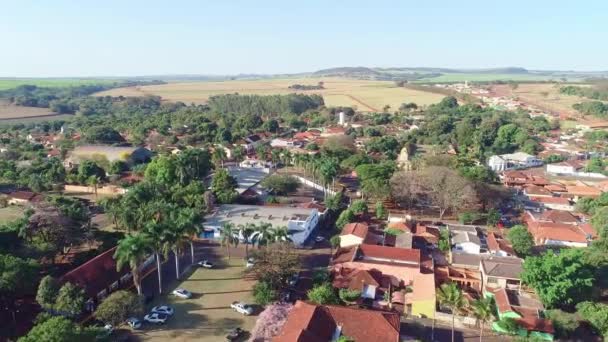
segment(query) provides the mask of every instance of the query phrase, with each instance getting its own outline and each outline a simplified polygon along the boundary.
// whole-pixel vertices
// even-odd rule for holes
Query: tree
[[[129,318],[133,316],[137,316],[143,314],[143,303],[140,297],[129,291],[120,290],[110,294],[107,298],[103,300],[94,313],[95,317],[102,322],[116,326],[117,326],[124,322]]]
[[[598,303],[588,301],[582,302],[576,305],[577,313],[585,320],[589,322],[594,329],[604,337],[608,337],[608,305],[602,303]]]
[[[495,311],[493,299],[488,297],[484,298],[477,299],[472,303],[473,313],[476,318],[480,324],[480,342],[483,341],[483,331],[485,323],[489,321],[493,318],[494,311]]]
[[[456,283],[451,282],[449,283],[445,283],[441,285],[437,293],[437,298],[440,304],[447,307],[451,310],[452,316],[452,342],[454,341],[454,334],[455,316],[456,312],[462,310],[466,304],[466,300],[463,295],[462,291]]]
[[[173,156],[159,155],[151,160],[148,164],[145,171],[145,179],[149,180],[156,183],[166,185],[170,185],[174,184],[178,181],[178,177],[176,168],[177,166],[175,160]]]
[[[350,208],[345,210],[339,215],[339,216],[335,224],[338,229],[342,229],[345,225],[352,222],[356,219],[355,215],[351,209]]]
[[[253,252],[256,263],[246,272],[260,282],[264,282],[270,286],[273,290],[279,290],[287,284],[288,279],[299,271],[300,266],[300,260],[298,255],[291,246],[285,243],[276,243],[262,249]]]
[[[364,200],[356,200],[351,204],[350,209],[354,214],[366,214],[368,210],[367,202]]]
[[[263,306],[269,304],[277,299],[277,291],[271,287],[271,285],[266,282],[261,281],[255,284],[253,289],[254,299],[255,303]]]
[[[486,221],[487,225],[492,226],[496,226],[500,220],[501,216],[500,212],[494,208],[492,208],[487,211],[486,216]]]
[[[448,229],[444,229],[440,231],[440,237],[438,242],[438,246],[439,250],[445,253],[446,253],[451,249],[450,234]]]
[[[289,242],[293,240],[291,240],[289,230],[287,226],[283,226],[279,227],[273,228],[272,235],[272,239],[276,242]]]
[[[221,245],[226,247],[227,255],[228,253],[228,257],[230,260],[230,246],[235,245],[238,241],[238,237],[236,236],[236,232],[234,224],[228,222],[223,224],[220,231],[221,239]]]
[[[355,342],[353,338],[344,335],[340,335],[336,341],[337,342]],[[386,105],[385,107],[387,107]]]
[[[516,335],[521,328],[515,319],[511,317],[504,317],[499,320],[496,323],[500,329],[501,332],[503,332],[508,335]]]
[[[386,218],[387,212],[383,202],[379,201],[376,204],[376,209],[375,207],[376,213],[376,218],[381,220]]]
[[[339,298],[344,302],[348,304],[352,304],[356,302],[361,296],[361,292],[357,290],[344,289],[340,289],[339,292]]]
[[[80,287],[69,282],[67,282],[59,289],[57,297],[55,301],[54,309],[59,312],[67,314],[69,316],[77,316],[81,314],[84,308],[85,300],[85,295],[84,290]]]
[[[101,180],[106,180],[106,174],[103,168],[99,167],[95,162],[88,160],[84,160],[79,163],[77,174],[77,179],[80,184],[86,184],[88,180],[92,177],[96,177]]]
[[[253,242],[257,243],[258,248],[261,248],[262,245],[267,245],[270,241],[274,240],[274,230],[271,223],[262,222],[256,226],[253,233],[251,237]]]
[[[58,284],[55,278],[49,275],[47,275],[41,279],[39,286],[37,291],[36,300],[40,306],[48,310],[52,309],[55,303],[55,300],[58,294],[59,288]]]
[[[585,259],[585,251],[582,249],[567,249],[562,251],[557,255],[550,251],[538,257],[527,257],[523,265],[523,272],[520,274],[522,282],[534,288],[546,308],[572,308],[574,305],[591,297],[593,288],[595,282],[594,269]]]
[[[476,195],[471,183],[456,172],[446,167],[428,167],[423,170],[421,175],[423,181],[422,186],[424,193],[432,203],[439,208],[439,216],[441,220],[447,210],[455,212],[475,203],[476,199]]]
[[[15,309],[15,300],[25,294],[31,293],[32,287],[37,283],[39,266],[33,259],[23,259],[10,255],[0,254],[0,305],[4,308],[13,313],[13,323],[16,324],[14,315]]]
[[[324,284],[317,285],[307,292],[307,295],[310,301],[316,304],[321,305],[339,304],[340,301],[334,289],[330,283],[322,283]]]
[[[230,175],[226,169],[220,169],[214,174],[211,185],[211,188],[215,196],[219,203],[231,203],[235,201],[238,195],[236,188],[238,184],[235,178]]]
[[[120,240],[114,255],[114,260],[115,258],[118,272],[126,265],[129,265],[133,277],[133,281],[139,295],[142,295],[140,271],[139,267],[152,251],[153,242],[151,240],[146,234],[140,233],[134,235],[129,235],[121,240]]]
[[[103,332],[103,328],[97,327],[81,327],[67,318],[59,316],[53,316],[35,325],[26,336],[19,338],[18,342],[35,342],[50,341],[73,342],[94,342],[98,336],[102,336]]]
[[[530,255],[534,246],[534,241],[532,236],[525,226],[521,225],[516,225],[509,229],[507,236],[508,239],[512,245],[514,250],[519,256],[524,257]]]
[[[287,303],[281,303],[277,302],[270,305],[266,306],[265,310],[261,312],[251,333],[251,342],[259,342],[270,341],[274,337],[278,335],[287,319],[289,313],[292,309],[294,305]]]
[[[268,190],[270,194],[277,195],[285,195],[296,191],[300,185],[300,182],[295,177],[288,175],[280,175],[276,174],[268,177],[264,179],[261,183],[262,186]]]
[[[576,313],[570,313],[557,309],[551,310],[545,310],[545,317],[551,320],[555,329],[556,333],[556,337],[563,339],[567,339],[573,336],[574,332],[579,326],[579,319]]]

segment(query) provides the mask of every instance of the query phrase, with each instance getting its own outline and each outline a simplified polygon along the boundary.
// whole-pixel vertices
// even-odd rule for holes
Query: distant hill
[[[325,77],[340,76],[358,76],[356,75],[365,76],[381,76],[382,73],[371,68],[365,67],[337,67],[335,68],[331,68],[319,70],[312,73],[312,76],[321,76]]]

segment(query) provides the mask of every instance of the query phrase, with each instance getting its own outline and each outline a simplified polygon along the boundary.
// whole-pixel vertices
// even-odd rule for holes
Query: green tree
[[[582,302],[576,305],[577,312],[584,320],[588,321],[595,330],[599,333],[606,338],[608,337],[608,305],[602,303],[598,303],[587,301],[586,302]]]
[[[381,219],[379,220],[386,219],[387,213],[386,209],[383,203],[384,202],[378,201],[376,204],[376,209],[375,207],[376,214],[376,218]]]
[[[92,342],[96,340],[98,336],[102,336],[103,332],[103,328],[95,327],[89,327],[85,328],[81,327],[67,318],[59,316],[51,317],[37,324],[30,330],[26,336],[19,338],[18,342],[40,342],[44,341],[55,342]]]
[[[500,212],[497,210],[493,208],[492,208],[487,211],[486,216],[486,221],[487,225],[492,226],[496,226],[500,220],[501,216]]]
[[[264,179],[261,183],[262,186],[268,190],[270,194],[277,195],[285,195],[296,191],[300,185],[300,182],[295,177],[288,175],[279,175],[275,174],[268,177]]]
[[[595,281],[594,272],[594,268],[590,265],[586,263],[585,257],[586,251],[579,249],[571,249],[569,250],[563,250],[557,255],[550,251],[538,257],[527,257],[523,265],[523,271],[521,275],[522,282],[534,288],[546,308],[571,308],[579,302],[589,299],[592,294]]]
[[[256,304],[264,306],[276,300],[277,298],[277,292],[273,289],[271,285],[266,282],[261,281],[255,284],[253,289],[254,299]]]
[[[275,230],[273,229],[272,224],[264,222],[259,223],[261,224],[256,225],[254,231],[252,235],[252,241],[256,242],[259,249],[263,245],[268,245],[269,242],[274,240],[274,234]]]
[[[215,196],[219,203],[231,203],[235,201],[238,195],[236,191],[237,183],[236,179],[229,174],[227,170],[221,169],[217,170],[212,179],[211,188]]]
[[[171,156],[161,155],[152,159],[152,160],[147,166],[145,172],[145,179],[149,180],[156,183],[166,185],[170,185],[175,184],[178,180],[177,169],[175,159]]]
[[[496,323],[505,334],[510,335],[516,335],[521,328],[515,319],[511,317],[504,317],[499,320]]]
[[[71,283],[67,282],[59,289],[57,297],[55,302],[54,309],[60,312],[65,313],[70,316],[77,316],[83,312],[85,301],[85,294],[82,288]]]
[[[95,311],[94,315],[100,321],[114,326],[118,326],[124,322],[129,318],[133,316],[137,316],[143,314],[143,303],[140,297],[130,291],[120,290],[110,294],[107,298],[102,301]]]
[[[39,265],[33,259],[23,259],[10,255],[0,254],[0,305],[2,305],[4,310],[14,313],[16,308],[14,304],[17,296],[30,294],[38,280]]]
[[[508,239],[512,245],[514,250],[519,256],[524,257],[530,255],[534,246],[534,241],[532,236],[525,226],[521,225],[516,225],[509,229],[507,236]]]
[[[357,290],[344,289],[340,289],[339,292],[339,298],[344,302],[348,304],[352,304],[356,302],[361,296],[361,292]]]
[[[445,229],[440,231],[440,237],[438,242],[438,246],[439,250],[445,253],[447,253],[451,248],[450,235],[449,230]]]
[[[364,200],[356,200],[351,204],[350,209],[354,214],[366,214],[368,210],[367,202]]]
[[[545,317],[551,320],[554,326],[556,333],[556,337],[559,337],[561,339],[567,339],[573,336],[574,332],[579,326],[579,320],[576,313],[571,313],[567,312],[557,309],[551,310],[545,310]]]
[[[141,276],[139,268],[152,251],[153,242],[145,233],[139,233],[135,235],[129,235],[121,240],[120,240],[114,255],[115,261],[116,259],[117,269],[119,272],[125,265],[129,265],[133,277],[133,281],[139,295],[142,295],[141,282]]]
[[[105,180],[106,176],[104,169],[98,166],[95,162],[88,160],[82,160],[78,167],[77,175],[77,179],[80,184],[87,184],[87,181],[92,177],[96,177],[101,180]]]
[[[466,305],[466,300],[461,290],[456,283],[449,282],[451,283],[445,283],[441,285],[437,293],[437,299],[441,305],[447,307],[451,310],[452,316],[452,342],[454,341],[454,334],[455,316],[456,312],[461,311]]]
[[[230,259],[230,246],[234,246],[238,241],[238,237],[235,235],[238,233],[235,228],[234,224],[228,222],[223,224],[220,231],[221,239],[221,245],[226,247],[226,251],[229,259]]]
[[[493,318],[495,310],[494,303],[492,298],[486,298],[481,298],[472,302],[471,307],[472,305],[473,313],[480,324],[480,342],[483,341],[483,335],[484,325]]]
[[[352,210],[350,208],[345,210],[339,215],[339,216],[335,224],[338,229],[341,229],[347,224],[355,221],[356,217]]]
[[[317,304],[321,305],[338,304],[340,301],[334,289],[330,283],[324,283],[314,287],[310,290],[309,290],[307,294],[310,301]]]
[[[40,306],[48,310],[52,309],[55,303],[56,298],[58,294],[59,289],[59,285],[56,280],[56,279],[49,275],[47,275],[41,279],[39,286],[37,291],[36,300]]]

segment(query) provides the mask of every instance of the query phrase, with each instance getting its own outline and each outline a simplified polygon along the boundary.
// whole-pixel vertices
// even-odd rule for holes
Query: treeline
[[[583,114],[587,115],[591,115],[600,118],[608,118],[608,104],[604,104],[603,102],[599,101],[590,101],[588,102],[578,103],[573,105],[573,108]]]
[[[74,99],[82,98],[97,92],[115,88],[142,85],[164,84],[166,82],[160,81],[125,81],[123,82],[116,82],[109,84],[83,85],[67,87],[39,87],[35,85],[22,85],[8,90],[0,91],[0,98],[5,98],[15,105],[45,108],[49,108],[58,113],[72,114],[78,109],[74,103]]]
[[[208,104],[210,110],[219,113],[239,113],[245,115],[261,115],[288,113],[300,114],[311,109],[316,109],[324,105],[323,98],[319,95],[313,94],[309,95],[297,94],[264,96],[256,95],[227,94],[214,96],[209,99]]]
[[[608,84],[604,84],[591,87],[569,86],[565,86],[560,88],[560,92],[561,94],[577,96],[585,97],[590,99],[604,101],[608,101]]]
[[[322,82],[321,83],[320,81],[318,85],[306,85],[298,84],[290,85],[288,88],[290,89],[307,91],[308,90],[318,90],[325,89]]]

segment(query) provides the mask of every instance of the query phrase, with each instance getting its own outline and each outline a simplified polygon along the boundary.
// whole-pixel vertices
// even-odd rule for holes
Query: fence
[[[302,183],[313,188],[317,190],[323,191],[331,195],[335,195],[336,191],[333,190],[328,188],[324,188],[324,187],[316,183],[309,180],[298,175],[292,175],[296,178]]]

